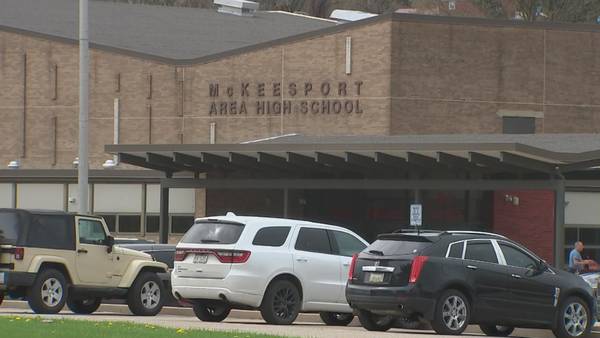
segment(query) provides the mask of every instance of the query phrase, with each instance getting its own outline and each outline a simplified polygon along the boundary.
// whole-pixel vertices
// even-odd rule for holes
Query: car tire
[[[377,315],[370,312],[366,310],[358,310],[358,316],[359,320],[362,326],[369,331],[375,331],[382,332],[387,331],[393,327],[395,322],[395,318],[390,316],[381,315]]]
[[[325,312],[321,312],[320,315],[321,320],[328,326],[348,326],[353,320],[355,316],[351,313],[343,313]]]
[[[67,306],[73,313],[80,314],[91,314],[97,310],[100,306],[102,302],[102,298],[90,298],[86,299],[67,299]]]
[[[446,335],[460,335],[466,329],[469,324],[471,311],[469,302],[466,296],[458,290],[450,289],[442,293],[437,302],[433,320],[431,323],[432,328],[437,334]]]
[[[294,322],[300,312],[301,306],[301,297],[297,286],[289,280],[276,280],[270,284],[265,293],[260,309],[261,314],[263,318],[268,324],[277,325],[288,325]]]
[[[36,314],[56,314],[62,310],[68,297],[68,288],[65,276],[59,271],[55,269],[45,269],[39,272],[33,284],[27,291],[27,299],[30,307]]]
[[[560,304],[556,320],[557,320],[555,328],[553,331],[554,335],[558,338],[568,338],[586,336],[592,328],[591,324],[593,321],[589,307],[585,301],[579,297],[569,297]]]
[[[506,337],[510,335],[514,331],[514,327],[508,326],[495,325],[485,324],[481,324],[480,327],[481,331],[488,336],[502,337]]]
[[[231,311],[231,307],[227,303],[219,301],[201,301],[193,304],[193,310],[198,319],[204,322],[221,322],[227,318]]]
[[[165,296],[163,281],[158,277],[156,273],[150,272],[141,272],[138,276],[129,290],[128,295],[127,303],[130,310],[134,315],[141,316],[155,316],[160,312],[163,306]]]

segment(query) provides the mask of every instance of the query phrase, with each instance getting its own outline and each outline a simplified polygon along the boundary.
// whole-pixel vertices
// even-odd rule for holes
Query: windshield
[[[431,242],[416,241],[396,240],[377,240],[369,246],[365,251],[377,255],[383,255],[388,256],[410,254],[416,254],[431,245]]]
[[[182,243],[203,244],[233,244],[238,241],[244,228],[244,225],[235,223],[209,222],[203,222],[199,223],[196,223],[184,236],[181,241]]]
[[[17,243],[18,233],[19,229],[18,224],[19,217],[17,213],[13,212],[0,212],[0,244],[9,244],[14,245]]]

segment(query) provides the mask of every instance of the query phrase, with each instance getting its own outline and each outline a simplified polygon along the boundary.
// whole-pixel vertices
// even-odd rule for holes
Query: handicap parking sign
[[[410,209],[410,225],[413,226],[421,226],[422,224],[422,205],[420,204],[411,204]]]

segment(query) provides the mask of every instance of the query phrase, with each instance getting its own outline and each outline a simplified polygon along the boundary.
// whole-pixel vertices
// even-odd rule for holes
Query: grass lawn
[[[115,338],[119,337],[134,338],[169,338],[174,337],[181,338],[190,337],[223,338],[274,338],[278,336],[236,332],[228,332],[201,330],[193,330],[159,327],[151,325],[137,324],[126,322],[110,322],[106,321],[100,322],[77,320],[50,319],[50,320],[39,318],[11,316],[11,317],[0,316],[0,337],[13,338],[89,338],[106,337]]]

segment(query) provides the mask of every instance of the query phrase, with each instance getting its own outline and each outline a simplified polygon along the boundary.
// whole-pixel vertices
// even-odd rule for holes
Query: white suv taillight
[[[188,248],[182,248],[180,249],[176,249],[175,256],[175,261],[183,261],[190,254],[208,254],[213,255],[222,263],[243,263],[247,262],[251,254],[251,251],[237,250],[228,250],[210,249]]]

